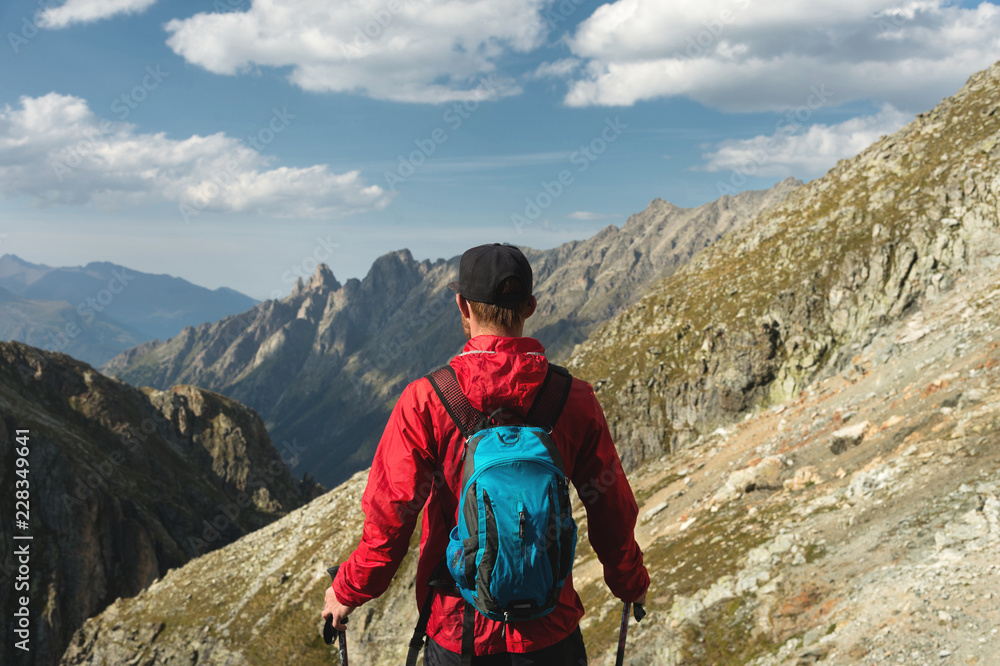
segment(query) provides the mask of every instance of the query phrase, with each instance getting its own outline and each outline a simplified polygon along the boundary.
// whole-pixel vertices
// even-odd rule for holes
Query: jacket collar
[[[499,407],[506,407],[527,413],[547,372],[548,362],[544,354],[544,347],[535,339],[527,337],[507,337],[480,335],[468,341],[462,353],[452,359],[451,365],[455,371],[461,389],[475,408],[488,413]]]
[[[475,353],[515,353],[539,355],[544,355],[545,349],[538,340],[528,337],[505,337],[489,335],[479,335],[467,341],[462,354]]]

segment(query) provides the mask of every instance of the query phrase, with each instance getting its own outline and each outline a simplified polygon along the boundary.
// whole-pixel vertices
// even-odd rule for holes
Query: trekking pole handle
[[[643,605],[638,603],[633,603],[633,610],[635,619],[637,623],[641,621],[647,614],[645,610]]]
[[[341,630],[335,630],[332,615],[326,619],[323,633],[325,643],[329,645],[337,640],[339,644],[339,649],[341,666],[348,666],[348,657],[345,632]],[[327,570],[333,581],[335,579],[340,565],[337,565]]]

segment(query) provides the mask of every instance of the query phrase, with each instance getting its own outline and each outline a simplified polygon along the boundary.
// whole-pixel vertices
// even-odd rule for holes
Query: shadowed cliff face
[[[596,384],[627,467],[664,454],[757,406],[782,402],[797,395],[809,382],[846,368],[882,328],[922,302],[950,289],[958,277],[976,268],[995,266],[1000,256],[998,202],[1000,198],[1000,66],[974,75],[964,89],[892,136],[885,137],[852,160],[843,160],[825,176],[798,189],[783,202],[702,252],[673,276],[655,286],[637,304],[596,331],[572,358],[570,369]]]
[[[325,265],[283,300],[266,302],[242,315],[186,330],[171,340],[138,346],[114,359],[103,370],[135,384],[161,387],[184,382],[220,391],[260,411],[277,442],[293,442],[304,448],[298,469],[306,469],[329,485],[368,465],[392,406],[405,384],[438,367],[460,350],[464,341],[453,293],[445,286],[458,275],[458,259],[416,262],[407,250],[382,256],[364,279],[339,283]],[[778,203],[799,185],[791,178],[766,191],[744,193],[688,210],[657,200],[619,229],[611,226],[589,240],[569,243],[549,251],[525,250],[533,266],[539,309],[526,325],[526,334],[539,337],[553,359],[562,360],[594,327],[633,302],[654,281],[668,275],[720,235],[743,224],[759,211]]]
[[[303,504],[316,490],[294,480],[281,453],[273,448],[262,422],[253,411],[218,394],[184,385],[168,391],[139,390],[108,378],[68,356],[43,351],[18,343],[0,343],[0,464],[4,488],[14,489],[16,479],[27,479],[30,498],[31,569],[30,580],[32,650],[26,663],[51,664],[57,661],[75,629],[118,597],[131,597],[167,572],[196,556],[222,546]],[[28,474],[16,477],[15,452],[18,431],[27,431]],[[0,539],[13,544],[14,516],[12,509],[0,516]],[[0,662],[14,657],[12,626],[6,621]],[[4,609],[13,609],[14,585],[5,583],[0,590]],[[9,583],[14,563],[7,549],[0,573]]]

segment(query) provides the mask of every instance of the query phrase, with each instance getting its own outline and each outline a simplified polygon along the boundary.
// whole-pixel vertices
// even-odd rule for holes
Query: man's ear
[[[525,315],[525,320],[529,317],[535,312],[537,305],[537,301],[536,296],[532,295],[529,300],[529,306],[527,311]]]
[[[469,307],[468,301],[460,294],[456,292],[456,302],[460,310],[462,317],[466,319],[469,319],[471,315],[471,311]]]

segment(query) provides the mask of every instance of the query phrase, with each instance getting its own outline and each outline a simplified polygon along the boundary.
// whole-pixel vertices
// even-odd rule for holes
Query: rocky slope
[[[631,478],[644,510],[640,540],[655,572],[656,590],[648,623],[634,627],[633,663],[642,664],[915,664],[989,664],[1000,654],[1000,637],[996,634],[1000,573],[995,556],[1000,545],[1000,322],[995,305],[1000,294],[1000,272],[994,269],[959,277],[954,291],[925,300],[922,307],[881,330],[844,371],[816,383],[786,403],[750,415],[739,423],[702,436],[674,455],[640,465]],[[613,611],[615,605],[598,581],[583,589],[592,606]],[[590,631],[613,633],[613,619],[594,613],[587,624]],[[586,563],[576,570],[582,580],[589,574]],[[589,571],[596,582],[601,572],[593,566]]]
[[[458,259],[416,262],[407,250],[382,256],[364,279],[339,283],[325,265],[283,300],[263,302],[247,313],[186,330],[168,341],[143,344],[115,358],[103,369],[135,384],[161,387],[184,382],[219,391],[256,409],[265,418],[273,437],[305,447],[300,464],[330,486],[369,464],[391,406],[405,384],[446,362],[464,343],[453,295],[445,286],[457,275]],[[642,213],[632,216],[621,229],[611,226],[587,241],[569,243],[549,251],[530,251],[540,305],[526,332],[538,336],[555,359],[565,355],[596,325],[634,301],[652,282],[669,274],[721,234],[743,224],[756,213],[779,202],[799,185],[791,178],[766,191],[748,192],[687,210],[656,200]]]
[[[879,331],[927,298],[948,290],[963,273],[1000,262],[1000,65],[974,75],[960,92],[893,135],[882,138],[854,159],[842,161],[824,177],[795,190],[784,202],[712,245],[648,293],[636,305],[595,332],[573,357],[570,369],[595,383],[628,466],[679,448],[758,405],[778,404],[796,395],[812,381],[845,368]]]
[[[0,663],[54,664],[76,629],[87,619],[118,598],[133,596],[168,571],[203,553],[225,545],[300,506],[317,492],[310,482],[296,482],[282,457],[295,456],[295,450],[275,451],[260,418],[253,411],[219,394],[185,385],[166,391],[140,390],[108,378],[80,361],[18,343],[0,343],[0,471],[3,488],[10,490],[0,522],[0,540],[11,545],[14,534],[32,534],[29,589],[33,648],[28,656],[14,649],[13,622],[5,620]],[[0,597],[7,619],[14,607],[16,567],[11,549],[5,549]],[[12,499],[16,480],[27,480],[30,511],[27,530],[16,528]],[[15,452],[18,431],[28,431],[27,473],[18,476]]]
[[[1000,652],[998,597],[1000,593],[1000,385],[1000,270],[958,278],[955,288],[881,330],[846,371],[818,382],[791,400],[695,440],[674,455],[642,463],[629,475],[641,509],[638,537],[652,575],[648,618],[630,629],[626,663],[647,665],[810,664],[991,664]],[[359,504],[366,477],[362,474],[269,526],[171,572],[135,598],[120,600],[77,632],[61,663],[326,664],[337,659],[321,641],[319,613],[328,579],[324,569],[348,555],[359,537],[363,518]],[[412,585],[417,536],[387,595],[355,612],[347,635],[354,662],[377,666],[401,663],[416,614]],[[574,498],[581,534],[574,578],[588,611],[582,626],[592,665],[612,665],[621,607],[603,584],[601,568],[587,544],[585,516]]]

